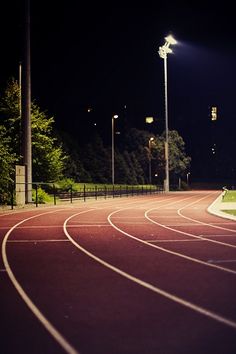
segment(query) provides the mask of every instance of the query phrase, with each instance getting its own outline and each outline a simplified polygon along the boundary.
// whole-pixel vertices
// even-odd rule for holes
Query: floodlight
[[[177,42],[172,35],[167,35],[169,36],[165,37],[166,42],[171,45],[173,45],[177,44]]]

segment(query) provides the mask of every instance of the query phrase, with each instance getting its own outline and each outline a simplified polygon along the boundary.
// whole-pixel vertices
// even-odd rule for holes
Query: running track
[[[83,202],[53,207],[0,213],[0,231],[2,254],[0,265],[1,333],[0,354],[20,353],[29,354],[134,354],[236,354],[236,222],[207,214],[207,208],[220,193],[209,191],[171,193],[153,196],[121,198]]]

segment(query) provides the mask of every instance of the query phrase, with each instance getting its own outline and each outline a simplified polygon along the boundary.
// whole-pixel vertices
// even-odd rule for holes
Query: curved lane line
[[[205,316],[223,324],[232,328],[236,331],[236,322],[232,320],[226,318],[204,308],[194,304],[179,297],[163,290],[128,273],[118,268],[96,256],[83,247],[74,240],[70,235],[67,230],[67,224],[74,216],[75,218],[79,213],[72,215],[67,219],[65,221],[63,227],[65,234],[75,247],[100,264],[116,273],[125,278],[132,281],[137,284],[154,292],[170,300],[190,309]]]
[[[28,218],[24,219],[16,224],[8,231],[4,237],[2,245],[2,256],[5,268],[8,274],[8,275],[20,296],[29,308],[45,328],[51,335],[60,345],[68,354],[79,354],[77,350],[72,346],[69,343],[59,332],[47,319],[37,307],[26,293],[16,278],[12,271],[7,258],[6,245],[9,237],[12,231],[24,222],[46,214],[58,212],[64,210],[62,209],[54,211],[56,210],[35,215]]]
[[[195,201],[195,202],[189,204],[179,209],[178,210],[178,215],[188,220],[193,221],[200,224],[205,225],[210,227],[219,229],[234,232],[232,233],[236,233],[236,230],[234,229],[232,229],[220,226],[214,225],[197,220],[186,216],[181,213],[182,210],[188,207],[193,204],[197,203],[199,201]]]
[[[236,275],[236,271],[228,268],[222,267],[218,265],[210,263],[191,257],[185,255],[177,252],[172,251],[167,249],[148,242],[144,240],[138,238],[126,232],[119,228],[111,221],[111,217],[115,214],[121,211],[125,211],[125,207],[124,209],[120,209],[109,214],[108,219],[109,223],[118,231],[131,238],[150,247],[152,247],[160,250],[167,253],[180,257],[199,264],[219,270],[227,272]],[[148,220],[164,228],[171,229],[169,230],[175,231],[177,231],[156,222],[149,218],[146,214],[149,211],[158,209],[159,208],[154,208],[147,211],[146,210],[145,216]],[[174,202],[170,203],[166,205],[174,204]]]
[[[150,209],[145,212],[145,216],[148,220],[157,225],[169,230],[194,238],[221,245],[232,248],[236,248],[236,245],[234,245],[219,241],[211,239],[206,238],[206,237],[194,235],[194,234],[179,230],[165,225],[157,222],[149,217],[148,216],[147,214],[154,210],[159,209],[157,208],[154,208]],[[196,203],[208,197],[209,196],[206,196],[194,202],[189,204],[186,206],[179,209],[177,211],[180,217],[183,215],[179,214],[178,211],[188,206]],[[206,226],[211,226],[211,225],[201,222],[197,222]],[[229,231],[233,231],[229,229],[228,229],[220,228]],[[189,219],[190,221],[190,218],[186,218]],[[236,232],[235,229],[234,232]]]

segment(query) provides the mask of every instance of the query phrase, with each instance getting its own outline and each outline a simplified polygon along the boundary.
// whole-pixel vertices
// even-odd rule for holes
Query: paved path
[[[213,214],[227,219],[236,220],[236,216],[235,215],[231,215],[227,213],[224,212],[224,210],[236,210],[236,202],[223,202],[222,199],[222,195],[223,194],[219,195],[215,201],[209,206],[208,211]]]
[[[208,214],[207,209],[220,193],[209,191],[197,191],[165,194],[154,196],[109,199],[38,209],[0,213],[0,235],[2,254],[0,261],[1,337],[1,354],[21,353],[30,354],[165,354],[236,354],[236,225],[235,221]]]

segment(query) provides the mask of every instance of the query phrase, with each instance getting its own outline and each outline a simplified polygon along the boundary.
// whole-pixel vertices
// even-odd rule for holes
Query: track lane
[[[126,278],[156,293],[165,297],[170,300],[189,308],[194,311],[198,312],[217,321],[221,322],[235,329],[236,331],[236,317],[235,321],[229,320],[225,318],[202,307],[198,306],[193,303],[164,290],[150,283],[145,281],[140,278],[133,275],[113,265],[116,261],[114,255],[116,251],[112,250],[113,258],[113,264],[106,262],[103,249],[103,258],[97,256],[83,247],[73,238],[67,230],[67,223],[73,218],[77,216],[76,214],[71,216],[65,221],[64,228],[65,233],[69,240],[80,250],[93,259],[97,262]],[[140,260],[141,256],[140,254],[135,256],[137,257],[135,263],[133,258],[132,263],[138,264],[137,259]],[[125,260],[124,256],[120,262],[123,266],[124,269],[128,265],[124,266]],[[153,263],[156,256],[156,252],[155,251],[152,261],[152,268],[153,268]],[[133,240],[137,241],[137,239],[131,235],[127,235]],[[148,274],[150,278],[150,276],[151,268],[148,266]],[[160,283],[160,274],[157,272],[155,272],[158,277]],[[154,268],[158,266],[159,262],[164,263],[158,259],[157,265]],[[164,277],[168,276],[166,268]],[[150,251],[148,258],[150,259],[151,255]],[[145,246],[150,246],[145,242]],[[177,268],[176,261],[174,267]],[[152,273],[151,278],[155,278]],[[146,273],[145,275],[146,279],[148,277]],[[72,227],[69,232],[73,231]],[[96,253],[98,253],[98,249],[96,249]],[[173,272],[169,269],[169,273]],[[122,234],[128,234],[123,232],[122,232]],[[182,264],[181,268],[185,266]],[[230,312],[231,314],[232,309],[231,307]],[[115,236],[113,233],[113,239]],[[114,248],[117,250],[117,246]],[[168,263],[168,259],[165,261]],[[225,297],[222,294],[221,297]],[[164,280],[162,278],[162,283]],[[157,256],[160,257],[160,254]],[[183,272],[183,269],[180,270]],[[140,272],[143,273],[143,270]],[[133,269],[133,273],[135,272]],[[100,251],[101,254],[101,248]],[[137,254],[137,248],[136,251]],[[143,250],[140,251],[143,252]]]
[[[11,279],[23,298],[27,303],[27,304],[39,318],[41,321],[46,323],[45,326],[47,327],[51,327],[51,333],[56,332],[54,328],[47,321],[24,291],[23,289],[12,273],[5,255],[6,244],[6,240],[8,241],[8,245],[12,243],[12,244],[17,245],[37,245],[41,242],[42,246],[44,242],[48,242],[52,243],[55,241],[54,245],[59,241],[64,241],[62,236],[58,236],[58,225],[47,225],[53,222],[54,217],[50,219],[49,214],[57,212],[54,207],[54,210],[47,213],[47,221],[45,226],[44,223],[36,221],[37,218],[40,218],[40,210],[34,210],[19,212],[15,212],[10,215],[4,214],[4,218],[0,219],[5,221],[5,226],[0,230],[5,231],[7,228],[12,227],[7,234],[3,243],[3,256],[6,268],[1,270],[9,273]],[[48,239],[48,231],[57,232],[56,240]],[[14,235],[15,240],[8,240],[8,237],[13,230],[17,232]],[[96,207],[100,207],[104,205],[109,206],[107,202],[99,202],[101,203],[96,203]],[[29,226],[22,226],[26,219],[31,221]],[[128,202],[129,206],[130,205],[141,201],[134,198],[132,202]],[[67,345],[65,342],[65,349],[73,353],[73,348],[66,349]],[[19,269],[23,265],[20,263],[15,265]],[[30,231],[29,238],[25,237],[25,234]],[[34,278],[30,279],[32,283],[36,282]],[[23,221],[21,215],[27,216]],[[29,259],[33,264],[35,260],[30,258]],[[70,206],[68,209],[70,214],[72,208]],[[32,297],[37,299],[37,293]],[[34,235],[36,231],[35,238],[33,234],[32,236],[32,231]],[[60,334],[54,335],[60,337]],[[59,349],[57,349],[57,353],[59,353]],[[59,337],[59,343],[61,340]],[[40,353],[43,351],[39,351]],[[18,257],[18,251],[17,254]]]
[[[222,300],[221,306],[218,302],[219,309],[222,310],[225,306],[226,305],[228,300],[232,301],[232,293],[227,295],[229,295],[229,297],[225,296],[229,290],[229,284],[232,284],[233,279],[232,277],[232,280],[228,279],[227,280],[223,286],[222,280],[221,281],[217,278],[218,280],[215,284],[215,289],[212,289],[212,294],[214,294],[214,300],[216,296],[217,297]],[[87,250],[84,251],[89,253],[87,254],[93,257],[98,261],[101,262],[101,258],[103,263],[105,258],[106,259],[107,259],[106,255],[106,251],[110,251],[106,249],[106,246],[102,251],[100,245],[97,249],[95,245],[93,245],[89,244],[89,249],[94,249],[96,250],[95,254],[97,255],[99,253],[103,255],[103,256],[99,258],[99,259],[93,254]],[[73,235],[73,239],[75,239],[76,240],[78,236],[78,242],[76,241],[75,240],[75,244],[80,243],[80,248],[81,246],[81,240],[83,244],[86,240],[88,235],[89,234],[85,235],[85,239],[83,239],[83,236],[80,232],[79,236]],[[216,276],[206,276],[204,280],[206,285],[208,286],[208,290],[209,292],[209,287],[211,288],[212,283],[209,283],[209,280],[212,279],[214,283],[214,278],[216,281]],[[220,281],[222,286],[223,289],[226,284],[225,293],[221,294],[218,288],[219,288],[217,284],[218,281]],[[115,256],[114,255],[114,250],[111,252],[107,252],[113,254],[113,261],[112,265],[105,262],[106,266],[111,267],[109,266],[114,266],[114,262],[118,262]],[[142,261],[140,254],[137,258],[136,263],[133,258],[132,260],[132,264],[136,267],[140,260],[141,263]],[[233,304],[233,307],[229,308],[228,311],[229,314],[235,314],[235,308]],[[81,221],[85,227],[86,227],[86,223],[83,221]],[[148,254],[146,258],[150,260],[150,253],[148,257]],[[124,258],[120,264],[124,265]],[[120,259],[120,253],[122,248],[121,246],[120,251],[118,256]],[[201,296],[204,296],[204,291],[201,290],[202,293]],[[71,227],[70,229],[70,234],[73,230]],[[114,240],[115,234],[113,234],[113,242]],[[150,276],[150,267],[148,272]],[[109,240],[106,244],[110,244]],[[163,264],[162,260],[159,264]],[[165,274],[167,278],[168,278],[168,274]],[[208,298],[208,306],[209,304],[209,296]],[[192,279],[188,279],[190,280],[189,285]],[[147,276],[146,272],[144,276]],[[76,233],[76,228],[74,230]],[[213,291],[216,289],[218,291]],[[96,234],[95,236],[95,240],[96,238]],[[152,263],[152,259],[151,257],[151,261]],[[120,270],[119,268],[118,273]],[[117,247],[114,248],[117,249]],[[160,257],[160,255],[157,256]],[[201,274],[200,277],[201,279]],[[233,291],[233,286],[232,289]]]
[[[44,315],[35,304],[28,295],[23,288],[12,270],[8,260],[6,248],[7,243],[8,239],[13,231],[19,226],[24,223],[28,221],[52,213],[62,210],[60,209],[55,211],[55,210],[37,214],[24,219],[20,221],[10,228],[10,229],[6,234],[3,240],[2,245],[2,258],[5,269],[12,283],[22,299],[31,311],[40,322],[43,326],[65,351],[70,354],[79,354],[76,350],[61,334]]]
[[[210,353],[214,344],[199,342],[199,338],[204,338],[204,334],[209,333],[209,328],[218,334],[214,348],[220,348],[220,342],[227,342],[224,346],[228,353],[232,353],[230,348],[235,348],[233,333],[230,329],[224,330],[221,325],[215,322],[209,327],[209,320],[188,310],[183,310],[182,306],[171,305],[169,300],[165,300],[157,294],[138,286],[100,265],[79,252],[72,251],[74,247],[67,242],[62,241],[64,236],[59,232],[61,221],[75,212],[72,210],[67,212],[47,230],[48,223],[36,220],[32,226],[33,238],[37,243],[37,248],[29,262],[42,262],[46,264],[52,277],[43,280],[43,272],[38,265],[34,275],[41,272],[41,276],[37,278],[40,284],[44,283],[48,287],[51,279],[53,286],[49,287],[50,294],[54,294],[55,304],[48,309],[49,299],[41,300],[37,298],[38,287],[34,290],[30,290],[37,302],[46,308],[50,317],[60,322],[60,316],[55,314],[59,298],[63,304],[63,300],[73,308],[67,310],[68,315],[67,324],[75,323],[69,337],[79,350],[88,353],[99,353],[98,345],[102,348],[104,353],[142,353],[146,350],[150,353],[163,352],[166,345],[170,353]],[[155,252],[147,252],[135,242],[127,242],[127,238],[109,227],[107,219],[108,214],[120,207],[116,200],[108,204],[104,203],[106,211],[101,206],[89,213],[88,219],[84,213],[78,220],[71,218],[67,226],[68,232],[73,235],[73,239],[80,242],[106,259],[117,265],[121,264],[132,272],[138,267],[137,271],[146,279],[151,280],[158,270],[159,280],[168,274],[165,264],[166,259]],[[65,272],[65,266],[67,276],[63,277],[63,284],[69,287],[76,296],[76,303],[71,295],[64,290],[62,296],[56,295],[60,290],[60,284],[53,280],[54,276],[60,282],[60,277],[52,275]],[[131,222],[135,222],[139,229],[146,230],[147,222],[136,217],[132,217],[125,212]],[[133,214],[139,212],[143,213],[143,209],[152,206],[147,202],[137,206],[133,203]],[[18,230],[15,236],[19,241],[30,228],[25,226]],[[17,243],[9,243],[8,247],[16,247],[14,255],[18,254],[19,248],[24,245]],[[50,231],[62,242],[47,242],[51,237]],[[137,324],[137,317],[143,323],[144,329]],[[189,327],[187,323],[194,323],[198,330]],[[59,259],[62,264],[59,268],[53,266],[54,262],[58,264]],[[227,308],[226,302],[226,312],[234,312],[234,308]],[[22,277],[29,280],[29,276],[26,271]],[[112,328],[112,338],[107,338],[106,333],[111,333]],[[123,264],[125,258],[130,258],[128,263]],[[74,281],[76,273],[80,283]],[[68,281],[69,269],[72,274]],[[138,338],[144,343],[141,347]],[[159,261],[152,262],[156,257]],[[127,218],[123,218],[123,225]],[[184,316],[186,322],[181,321]],[[67,333],[63,326],[63,333]],[[17,236],[20,230],[22,235]],[[171,266],[168,272],[172,273]],[[171,318],[174,312],[176,317]],[[131,296],[133,303],[129,302]],[[179,288],[185,284],[179,284]],[[183,341],[180,345],[180,337]],[[38,242],[40,237],[42,242]],[[32,241],[27,247],[32,245]],[[223,307],[224,302],[220,302]],[[96,288],[96,297],[94,292]],[[32,249],[27,254],[31,253]]]
[[[152,209],[148,209],[144,211],[145,218],[155,225],[153,227],[147,223],[145,225],[145,234],[142,230],[142,228],[136,229],[137,220],[133,225],[133,226],[127,223],[127,218],[131,218],[132,210],[127,209],[123,210],[122,209],[114,211],[111,215],[115,223],[111,221],[111,217],[109,215],[109,220],[112,225],[127,236],[135,239],[140,242],[149,242],[151,247],[155,247],[165,252],[185,258],[211,267],[212,266],[224,271],[234,274],[236,270],[233,261],[231,267],[222,267],[209,262],[213,257],[207,257],[204,251],[200,253],[200,257],[185,251],[181,244],[189,240],[194,239],[201,241],[208,241],[208,239],[201,236],[194,235],[193,233],[186,232],[173,227],[167,226],[162,222],[162,223],[155,221],[155,219],[162,219],[163,211],[163,206],[159,206]],[[175,208],[176,202],[169,202],[164,207],[165,214],[167,209],[169,213],[167,218],[163,218],[169,223],[169,219],[174,220],[174,224],[176,224],[176,216],[175,218],[176,210]],[[235,254],[235,250],[225,250],[223,253],[225,258],[234,259]],[[209,239],[209,242],[222,246],[231,247],[235,248],[230,244]],[[222,251],[221,247],[215,247],[215,244],[212,250],[213,255],[222,255]],[[136,210],[136,218],[138,218],[140,225],[144,224],[142,213]],[[148,217],[148,213],[159,210],[157,215],[154,214],[152,217]],[[175,241],[179,241],[179,244],[176,248]],[[170,231],[169,233],[163,232],[163,229]],[[206,249],[200,245],[199,246],[203,251]],[[166,247],[162,245],[168,240]],[[183,251],[182,252],[178,252],[178,248]],[[162,241],[160,246],[157,242]],[[134,237],[133,232],[138,236]],[[185,202],[185,199],[181,200],[181,202]],[[180,218],[177,214],[178,221]],[[192,227],[192,224],[187,226]]]

